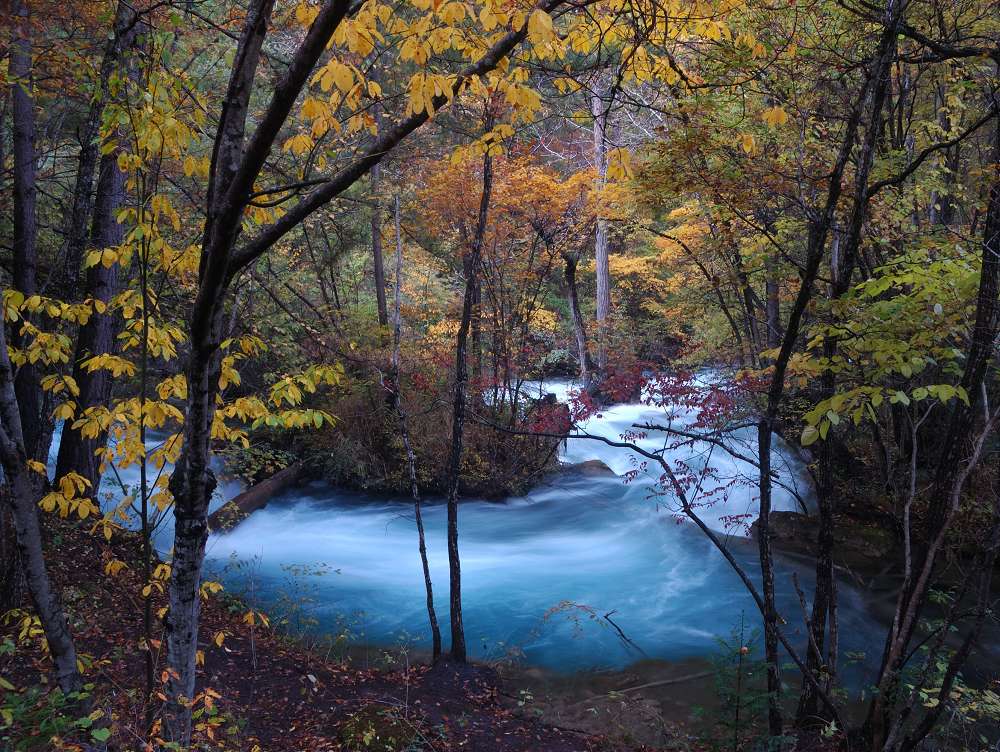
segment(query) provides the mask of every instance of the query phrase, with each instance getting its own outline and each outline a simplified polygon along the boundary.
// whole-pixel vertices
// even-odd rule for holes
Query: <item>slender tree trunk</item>
[[[765,261],[766,286],[766,310],[767,348],[772,349],[780,346],[782,334],[780,317],[779,280],[777,274],[777,260],[770,254]]]
[[[864,107],[870,91],[870,82],[866,81],[854,102],[835,164],[831,173],[823,207],[810,222],[806,248],[806,261],[797,295],[790,310],[768,389],[765,410],[758,423],[759,493],[758,541],[760,563],[763,579],[762,608],[765,636],[765,659],[768,665],[768,724],[770,736],[776,737],[782,735],[783,725],[780,703],[780,677],[777,647],[779,636],[777,632],[778,615],[775,607],[773,562],[770,545],[770,515],[772,494],[771,463],[772,434],[784,392],[784,379],[806,309],[812,297],[812,289],[817,277],[842,190],[842,179],[854,149]]]
[[[874,159],[882,116],[890,85],[890,75],[896,55],[896,31],[901,14],[891,1],[887,9],[879,51],[872,73],[872,96],[864,139],[861,146],[856,173],[852,209],[845,238],[836,235],[831,260],[831,300],[839,300],[850,288],[860,251],[863,227],[868,214],[868,182]],[[816,675],[837,661],[824,655],[828,623],[832,635],[836,628],[832,621],[836,609],[834,583],[833,556],[835,528],[835,504],[833,443],[835,439],[832,430],[820,449],[820,463],[818,496],[820,523],[817,543],[816,582],[809,626],[813,648],[807,654],[807,669]],[[803,679],[796,719],[797,725],[805,725],[819,720],[825,722],[829,717],[819,717],[819,700],[812,683]],[[832,398],[836,391],[836,373],[828,369],[822,376],[821,399]],[[838,340],[831,336],[824,339],[824,355],[828,362],[834,362],[838,348]]]
[[[768,726],[770,737],[782,736],[783,722],[780,708],[781,678],[778,651],[779,640],[777,630],[778,617],[775,599],[773,558],[771,551],[770,518],[771,496],[771,444],[772,422],[762,419],[758,428],[759,486],[758,546],[761,569],[764,631],[768,702]]]
[[[372,211],[371,226],[374,278],[376,296],[378,323],[384,327],[388,326],[388,316],[386,294],[386,286],[382,236],[382,216],[383,212],[379,193],[381,181],[380,176],[381,168],[377,165],[371,169],[371,182],[373,206]]]
[[[400,382],[401,309],[402,267],[403,248],[400,227],[400,203],[398,194],[395,198],[394,211],[396,246],[393,321],[393,349],[391,375],[394,404],[400,424],[401,437],[406,455],[418,538],[418,545],[423,573],[426,596],[426,604],[432,636],[432,661],[437,662],[442,652],[441,634],[434,603],[433,589],[427,553],[415,456],[410,440],[406,413],[402,398]]]
[[[759,299],[755,294],[750,281],[749,276],[744,266],[740,254],[737,249],[733,254],[733,264],[739,289],[740,298],[744,312],[745,329],[747,338],[750,344],[756,361],[765,341],[761,338],[758,314],[758,307]]]
[[[884,651],[877,686],[865,725],[871,750],[881,749],[886,737],[909,644],[918,625],[932,582],[932,575],[950,523],[958,509],[964,484],[977,458],[975,452],[969,460],[969,446],[976,419],[974,408],[994,352],[1000,317],[1000,174],[996,170],[990,191],[982,244],[982,266],[977,298],[976,315],[961,384],[970,398],[969,406],[959,399],[952,400],[951,410],[935,467],[935,473],[929,496],[927,535],[929,542],[919,562],[914,568],[917,573],[902,591],[897,601],[896,610]],[[994,153],[1000,156],[1000,122],[995,130]]]
[[[447,499],[448,527],[447,531],[450,581],[451,636],[451,656],[455,661],[466,662],[467,656],[462,613],[460,561],[458,547],[458,498],[466,403],[467,371],[467,344],[472,315],[474,291],[479,268],[492,190],[492,157],[487,153],[483,160],[482,193],[476,231],[471,247],[463,256],[463,266],[465,278],[465,290],[461,320],[456,341],[456,357],[452,425],[452,443],[449,462],[449,490]],[[486,131],[493,127],[488,117]]]
[[[599,212],[596,223],[595,240],[596,308],[596,319],[598,327],[598,368],[602,371],[607,367],[607,330],[611,305],[610,298],[610,281],[608,235],[608,222]],[[594,122],[593,126],[594,160],[597,177],[597,188],[599,192],[605,188],[607,173],[607,107],[601,91],[595,91],[591,99],[591,105]]]
[[[0,458],[8,487],[11,512],[14,524],[17,546],[27,585],[45,634],[54,665],[57,682],[62,690],[67,693],[80,689],[81,682],[74,645],[60,600],[49,578],[44,558],[42,537],[37,506],[44,488],[44,477],[27,466],[29,457],[25,451],[21,419],[3,327],[0,327]]]
[[[593,377],[594,369],[587,342],[585,325],[579,304],[576,279],[576,272],[579,260],[578,254],[570,252],[562,255],[565,263],[564,276],[567,289],[567,295],[578,355],[580,379],[583,389],[589,389]]]

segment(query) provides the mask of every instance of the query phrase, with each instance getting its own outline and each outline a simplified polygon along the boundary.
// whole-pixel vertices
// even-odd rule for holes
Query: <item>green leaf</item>
[[[808,426],[803,430],[800,441],[802,446],[808,446],[816,442],[820,435],[818,429],[814,426]]]
[[[110,738],[111,734],[111,730],[105,727],[92,730],[91,735],[96,741],[101,742],[106,742]]]

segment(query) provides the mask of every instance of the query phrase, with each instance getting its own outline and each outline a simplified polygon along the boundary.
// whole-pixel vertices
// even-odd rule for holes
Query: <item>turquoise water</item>
[[[627,483],[623,476],[640,466],[630,452],[583,438],[569,440],[560,458],[570,466],[526,495],[501,502],[463,499],[459,515],[464,615],[469,646],[474,657],[491,659],[514,653],[530,664],[562,671],[622,667],[642,658],[681,659],[714,653],[744,617],[751,626],[758,623],[755,605],[729,564],[696,527],[680,518],[671,498],[657,494],[656,474],[641,472]],[[372,643],[429,646],[429,632],[412,505],[408,499],[370,496],[315,484],[282,494],[232,532],[209,539],[209,555],[217,568],[234,559],[252,563],[255,592],[264,599],[308,591],[310,612],[324,630],[348,627],[356,637]],[[756,572],[757,545],[746,538],[745,525],[727,526],[729,516],[757,515],[755,468],[716,447],[698,445],[671,450],[670,456],[695,468],[711,467],[714,472],[700,483],[701,514],[750,573]],[[438,614],[447,638],[447,566],[444,504],[432,499],[424,505],[424,519]],[[872,647],[877,628],[861,595],[846,582],[840,587],[842,648],[859,651]],[[691,416],[679,410],[669,414],[640,405],[618,405],[589,420],[581,429],[617,440],[632,424],[646,420],[690,422]],[[778,440],[782,484],[775,494],[774,509],[797,509],[812,504],[812,489],[802,463]],[[801,610],[791,577],[794,571],[808,593],[812,571],[790,561],[781,561],[777,581],[779,605],[794,639],[800,640]],[[737,454],[753,453],[753,437],[742,432],[733,438]],[[614,472],[597,473],[573,465],[596,459]],[[649,450],[663,447],[663,437],[649,436],[640,443]],[[292,577],[290,566],[323,573]],[[623,641],[605,614],[636,644]]]

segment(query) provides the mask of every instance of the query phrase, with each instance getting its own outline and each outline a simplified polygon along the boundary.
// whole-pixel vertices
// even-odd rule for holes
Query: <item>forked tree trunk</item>
[[[865,132],[857,162],[852,206],[845,237],[841,239],[831,261],[831,300],[843,298],[851,286],[860,251],[863,227],[868,215],[869,200],[869,178],[873,165],[883,110],[888,96],[892,66],[896,57],[896,36],[902,13],[894,2],[890,2],[887,8],[879,49],[871,75],[872,92]],[[833,622],[836,612],[833,553],[835,534],[834,458],[832,452],[834,438],[831,434],[821,446],[818,497],[820,523],[817,543],[816,582],[809,624],[811,649],[807,652],[807,668],[818,678],[823,667],[836,664],[836,656],[824,655],[827,648],[827,628],[832,633],[837,628]],[[828,721],[830,717],[821,715],[819,699],[812,683],[803,679],[796,718],[798,726]],[[831,399],[836,391],[836,373],[827,369],[821,378],[821,399]],[[829,336],[824,339],[824,355],[828,362],[834,362],[838,347],[837,337]]]
[[[354,185],[400,143],[430,119],[430,111],[443,108],[472,78],[494,70],[527,35],[527,24],[504,35],[455,77],[450,93],[433,96],[432,107],[408,115],[377,136],[357,157],[316,187],[280,217],[237,246],[243,213],[281,129],[334,33],[353,5],[347,0],[325,0],[276,86],[249,139],[246,134],[250,99],[275,0],[252,0],[248,7],[233,62],[214,141],[208,187],[198,289],[190,314],[188,328],[190,352],[186,372],[188,384],[184,449],[171,478],[170,489],[174,498],[175,532],[166,629],[168,682],[164,724],[165,737],[183,747],[190,743],[199,615],[199,589],[207,530],[207,507],[216,483],[209,466],[211,428],[215,412],[226,297],[233,278],[308,217]],[[562,0],[541,0],[539,10],[552,11]]]
[[[823,205],[810,222],[806,248],[806,260],[796,298],[790,310],[768,389],[765,410],[758,423],[759,493],[758,550],[762,576],[762,609],[764,624],[768,696],[768,730],[772,737],[780,736],[784,730],[780,700],[781,686],[778,647],[778,616],[775,604],[773,560],[770,544],[770,515],[772,496],[771,462],[772,436],[784,392],[785,376],[819,270],[842,190],[842,180],[855,146],[862,115],[870,90],[870,81],[866,80],[856,98],[842,138],[836,162],[831,172]]]

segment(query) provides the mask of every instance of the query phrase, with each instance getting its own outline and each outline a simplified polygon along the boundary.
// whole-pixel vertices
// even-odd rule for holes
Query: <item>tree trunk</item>
[[[13,37],[9,52],[9,77],[11,81],[11,105],[13,140],[13,286],[27,298],[37,293],[37,249],[35,124],[34,103],[32,96],[32,47],[29,35],[28,9],[24,0],[17,0],[12,7]],[[23,446],[29,458],[44,460],[48,447],[42,445],[45,434],[44,426],[51,421],[43,413],[43,402],[37,366],[27,362],[17,369],[14,385],[23,431]],[[21,350],[30,344],[28,338],[22,335],[18,326],[12,326],[11,345]]]
[[[401,330],[402,245],[400,227],[400,204],[398,194],[395,199],[394,211],[396,244],[393,325],[393,349],[391,373],[392,400],[400,423],[401,438],[406,456],[418,538],[418,546],[423,573],[426,597],[426,605],[432,636],[432,661],[437,662],[442,652],[442,639],[434,602],[432,581],[428,561],[422,513],[422,507],[416,470],[416,462],[410,439],[406,414],[402,399],[399,370],[400,366]]]
[[[835,237],[835,250],[831,258],[831,300],[839,300],[850,289],[861,246],[862,230],[868,214],[868,184],[877,145],[882,114],[889,91],[891,70],[896,54],[896,30],[902,14],[891,1],[888,7],[878,55],[872,75],[872,96],[865,134],[858,160],[851,213],[845,238]],[[828,623],[832,635],[837,627],[831,622],[836,611],[833,562],[835,523],[834,457],[832,451],[834,438],[832,429],[820,450],[820,463],[818,497],[820,524],[817,543],[816,580],[812,611],[809,622],[812,649],[807,654],[807,669],[817,677],[827,664],[835,664],[836,656],[827,659],[824,653]],[[796,719],[797,726],[830,719],[818,716],[819,702],[813,684],[803,679]],[[836,391],[836,374],[828,369],[822,376],[821,399],[831,399]],[[824,356],[828,362],[834,362],[838,348],[837,337],[824,338]]]
[[[492,157],[487,153],[483,160],[482,192],[476,231],[471,247],[463,256],[463,266],[465,278],[465,290],[461,320],[456,340],[455,378],[452,421],[452,443],[449,461],[449,490],[447,500],[447,530],[450,582],[451,633],[451,656],[455,661],[466,662],[467,656],[462,614],[460,561],[458,547],[458,497],[466,402],[467,370],[467,343],[473,310],[473,300],[488,215],[492,186]],[[491,124],[488,117],[486,130],[490,130]]]
[[[586,389],[590,387],[594,372],[594,367],[590,355],[587,342],[585,325],[579,304],[576,279],[576,271],[579,260],[578,254],[572,252],[563,254],[565,265],[564,274],[567,290],[567,294],[579,362],[579,371],[582,388]]]
[[[186,407],[183,451],[170,480],[175,519],[174,556],[169,591],[169,611],[165,620],[168,676],[164,722],[165,737],[183,747],[190,743],[199,614],[198,594],[207,532],[207,507],[216,482],[209,466],[211,429],[216,407],[225,300],[233,278],[308,217],[354,185],[398,145],[430,119],[430,111],[446,107],[451,97],[444,94],[432,98],[433,107],[411,114],[376,136],[357,158],[305,196],[280,217],[237,246],[243,212],[280,131],[334,33],[353,5],[347,0],[325,0],[274,89],[270,101],[250,137],[246,136],[250,99],[275,0],[251,0],[245,16],[215,134],[206,199],[206,214],[197,293],[189,315],[188,397]],[[494,70],[527,35],[527,26],[502,36],[455,78],[450,94],[455,95],[471,78]],[[538,7],[548,12],[561,0],[544,0]]]
[[[104,369],[89,371],[81,366],[88,357],[116,353],[117,335],[121,326],[120,315],[109,310],[102,313],[95,310],[79,331],[73,361],[73,376],[79,388],[77,415],[81,415],[86,409],[109,404],[114,383],[110,372]],[[116,214],[124,199],[124,176],[117,167],[117,151],[102,156],[95,202],[91,244],[95,248],[115,247],[122,242],[124,228],[118,223]],[[91,439],[86,438],[67,421],[64,426],[57,459],[56,478],[73,470],[92,483],[92,493],[96,497],[99,492],[101,477],[99,469],[101,462],[96,452],[105,446],[107,439],[106,431]],[[99,262],[87,270],[87,295],[108,304],[119,291],[119,265],[115,264],[108,268]]]
[[[782,736],[783,724],[780,707],[781,681],[778,647],[779,640],[777,630],[778,617],[775,600],[773,556],[771,552],[770,519],[771,495],[771,443],[772,423],[768,420],[762,420],[758,427],[759,485],[758,545],[762,579],[763,619],[764,623],[765,655],[767,667],[768,717],[769,735],[773,737]]]
[[[959,506],[963,486],[978,456],[969,452],[970,438],[975,428],[976,415],[974,408],[992,358],[1000,320],[1000,171],[996,171],[991,186],[982,243],[982,266],[977,298],[976,315],[961,383],[970,399],[969,405],[958,399],[952,400],[948,424],[940,447],[929,497],[927,528],[928,543],[919,563],[913,570],[919,574],[904,586],[897,601],[895,614],[883,654],[877,686],[865,724],[871,749],[881,749],[885,740],[902,670],[906,661],[908,646],[917,628],[932,582],[932,574],[950,523]],[[994,153],[1000,156],[1000,123],[995,130]]]
[[[52,658],[59,687],[67,694],[80,689],[82,682],[77,667],[77,659],[74,645],[58,594],[54,589],[49,578],[44,558],[42,537],[38,514],[38,505],[44,486],[44,476],[27,467],[29,457],[25,451],[21,419],[3,327],[0,327],[0,456],[8,489],[18,551],[26,582],[45,635]]]
[[[136,39],[140,24],[128,3],[118,2],[113,30],[106,44],[100,68],[96,94],[91,101],[87,117],[80,132],[80,150],[72,203],[67,223],[63,263],[57,288],[66,299],[87,298],[87,294],[79,295],[79,278],[84,250],[87,244],[87,227],[92,208],[100,200],[94,198],[93,184],[98,162],[100,126],[108,96],[111,78],[120,65],[123,55]]]
[[[780,346],[782,334],[780,316],[779,283],[776,259],[771,254],[765,260],[766,286],[766,310],[767,348],[772,349]]]
[[[385,271],[383,254],[382,233],[382,208],[379,194],[380,186],[380,168],[377,164],[371,171],[371,184],[373,205],[371,223],[374,281],[376,296],[378,322],[380,326],[384,327],[388,326],[388,313],[387,309]]]
[[[608,223],[599,211],[596,223],[595,240],[596,312],[598,330],[598,368],[602,371],[607,367],[607,330],[610,311],[610,282],[608,236]],[[591,106],[594,119],[593,132],[594,163],[597,174],[597,189],[599,193],[605,188],[607,173],[607,108],[600,90],[596,90],[591,99]]]

